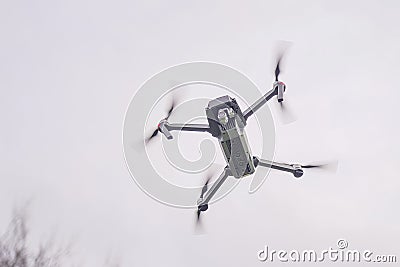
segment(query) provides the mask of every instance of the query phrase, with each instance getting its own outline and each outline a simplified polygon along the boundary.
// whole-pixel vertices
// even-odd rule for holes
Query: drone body
[[[208,122],[208,124],[187,124],[169,123],[168,119],[174,107],[174,103],[168,112],[168,116],[159,123],[157,128],[147,140],[147,142],[161,132],[168,140],[173,138],[171,131],[209,132],[213,137],[218,139],[227,164],[220,176],[216,179],[210,188],[208,188],[209,178],[203,187],[199,198],[197,201],[198,209],[197,214],[199,218],[201,212],[207,210],[209,202],[228,177],[232,176],[238,179],[245,177],[254,173],[258,166],[270,168],[290,173],[297,178],[303,176],[303,168],[311,168],[320,167],[323,165],[306,165],[279,163],[265,159],[261,159],[252,155],[246,135],[245,130],[248,118],[275,96],[277,100],[282,106],[283,96],[286,89],[286,85],[278,79],[280,71],[279,65],[280,58],[275,71],[275,81],[271,90],[269,91],[244,111],[242,111],[235,99],[228,96],[222,96],[210,101],[205,109]]]
[[[291,164],[279,163],[263,159],[253,156],[246,137],[245,128],[247,124],[247,119],[270,100],[272,97],[277,96],[277,101],[282,103],[284,91],[286,87],[284,83],[279,81],[275,81],[271,90],[264,95],[248,108],[243,113],[235,99],[228,96],[219,97],[210,101],[205,109],[207,117],[208,124],[185,124],[169,123],[168,118],[171,113],[173,108],[169,110],[167,118],[160,121],[156,130],[150,138],[154,137],[160,131],[168,140],[173,138],[171,131],[177,131],[208,132],[214,137],[218,139],[227,164],[219,178],[214,182],[210,189],[208,189],[208,180],[203,188],[200,197],[197,202],[198,206],[198,212],[208,210],[208,203],[226,179],[227,177],[232,176],[238,179],[253,174],[258,166],[266,167],[292,173],[296,177],[301,177],[303,174],[302,166],[298,164]]]
[[[251,152],[247,139],[245,131],[246,121],[240,108],[235,99],[234,99],[229,96],[223,96],[210,101],[206,108],[206,112],[211,134],[219,139],[219,142],[226,161],[232,174],[236,178],[240,178],[254,173],[255,169]]]

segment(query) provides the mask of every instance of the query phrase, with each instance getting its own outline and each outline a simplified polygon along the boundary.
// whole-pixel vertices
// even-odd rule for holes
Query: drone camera
[[[223,125],[226,125],[227,124],[229,120],[228,116],[225,111],[224,109],[220,109],[218,113],[218,118],[219,122]]]

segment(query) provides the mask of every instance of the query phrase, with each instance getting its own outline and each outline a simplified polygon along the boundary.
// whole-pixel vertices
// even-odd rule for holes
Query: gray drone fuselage
[[[219,97],[210,101],[205,109],[208,122],[208,124],[191,124],[169,123],[167,118],[160,121],[158,125],[158,130],[169,140],[173,138],[171,131],[207,132],[218,139],[227,164],[222,173],[208,190],[207,182],[203,187],[201,195],[197,202],[199,212],[207,210],[209,202],[220,187],[229,176],[240,178],[253,174],[258,166],[265,167],[291,173],[297,178],[301,177],[303,174],[302,166],[298,164],[292,164],[280,163],[265,159],[262,159],[252,155],[246,136],[245,129],[247,119],[268,102],[272,97],[277,96],[277,101],[282,103],[286,85],[280,81],[275,81],[272,89],[265,94],[244,111],[241,110],[235,99],[228,96]]]
[[[211,100],[206,108],[206,113],[210,129],[210,132],[213,136],[218,138],[221,148],[228,166],[232,174],[235,178],[239,178],[255,173],[255,168],[253,158],[248,142],[245,131],[246,121],[240,108],[235,99],[228,96],[224,96]]]

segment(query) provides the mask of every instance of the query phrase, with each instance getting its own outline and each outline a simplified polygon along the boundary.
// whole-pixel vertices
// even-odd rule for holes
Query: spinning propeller
[[[206,211],[208,208],[208,204],[204,204],[206,205],[199,206],[196,212],[196,228],[197,228],[201,227],[202,223],[201,222],[201,212]],[[208,185],[213,175],[214,174],[208,174],[206,178],[206,181],[202,188],[201,194],[200,195],[200,199],[202,199],[204,195],[207,191],[208,189]]]
[[[278,56],[277,60],[277,64],[275,70],[275,81],[279,81],[279,80],[278,77],[279,79],[280,69],[280,63],[283,56],[283,53],[282,53]]]
[[[167,115],[164,119],[164,120],[168,120],[171,115],[173,111],[176,106],[176,97],[173,97],[169,109],[167,111]],[[157,129],[153,131],[153,132],[150,136],[145,139],[145,143],[148,144],[153,138],[157,136],[160,131],[159,127],[157,127]]]
[[[277,47],[276,57],[275,76],[275,82],[278,83],[276,82],[283,83],[281,82],[279,80],[279,76],[281,72],[282,66],[282,62],[286,51],[289,47],[291,43],[289,42],[280,42]],[[279,107],[278,106],[280,120],[285,124],[287,124],[295,121],[296,119],[295,115],[294,114],[288,106],[286,102],[287,101],[283,101],[283,97],[282,99],[278,99],[278,103]],[[284,84],[284,87],[286,87]]]
[[[338,167],[338,161],[336,160],[332,161],[326,162],[317,162],[313,164],[303,165],[300,166],[304,169],[308,169],[315,168],[321,170],[333,172],[337,172],[336,171]]]
[[[281,72],[282,62],[285,54],[287,50],[288,50],[292,43],[287,41],[278,41],[275,48],[276,61],[275,72],[275,81],[279,81],[279,76]]]

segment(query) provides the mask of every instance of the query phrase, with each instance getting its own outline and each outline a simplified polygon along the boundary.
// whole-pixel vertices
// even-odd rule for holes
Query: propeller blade
[[[201,207],[198,207],[198,208],[196,212],[196,232],[199,232],[199,229],[202,228],[201,224],[201,213],[206,210],[208,209],[208,204],[206,204]],[[206,181],[202,188],[200,196],[200,198],[203,198],[204,194],[206,193],[208,189],[208,185],[213,175],[213,173],[209,173],[206,178]]]
[[[276,113],[279,120],[282,124],[289,124],[296,121],[298,119],[297,118],[290,105],[288,104],[287,97],[285,97],[285,100],[281,102],[273,101],[274,110],[276,110]]]
[[[208,188],[208,184],[211,179],[212,176],[210,176],[212,175],[208,176],[206,181],[204,185],[203,186],[201,193],[200,198],[203,198],[203,195],[207,192]]]
[[[196,215],[196,225],[198,225],[202,222],[200,220],[201,216],[201,212],[202,211],[198,210],[196,212],[197,217]]]
[[[172,113],[175,107],[176,103],[175,97],[174,99],[173,97],[172,102],[170,108],[168,110],[167,115],[165,119],[169,120],[168,119]]]
[[[296,116],[295,116],[293,111],[289,106],[287,103],[288,102],[282,101],[284,102],[279,102],[280,107],[281,111],[281,117],[282,121],[284,124],[288,124],[293,122],[297,120]]]
[[[157,135],[159,131],[157,128],[150,136],[145,139],[145,142],[146,144],[150,141],[156,136],[157,136]]]
[[[287,41],[280,41],[276,43],[275,48],[276,61],[275,72],[275,81],[277,81],[279,80],[279,76],[282,70],[282,65],[283,59],[288,48],[290,47],[292,43]]]
[[[208,208],[208,204],[206,204],[202,207],[199,207],[196,212],[196,219],[195,226],[195,230],[197,233],[204,232],[203,230],[202,219],[201,213],[207,210]]]
[[[305,169],[310,169],[314,168],[319,169],[326,171],[332,172],[336,172],[338,167],[338,162],[336,159],[335,161],[325,162],[319,162],[311,164],[303,165],[300,166]]]
[[[278,59],[277,64],[275,70],[275,81],[278,81],[279,76],[280,72],[280,67],[279,67],[282,56],[281,54],[281,57]]]
[[[199,210],[197,210],[195,216],[196,216],[195,227],[195,234],[199,235],[200,234],[204,234],[204,229],[201,217],[201,211]]]
[[[275,82],[279,81],[279,76],[281,73],[283,68],[282,67],[284,60],[285,55],[288,49],[291,45],[292,44],[291,42],[283,41],[278,41],[275,46],[275,52],[274,50],[275,58],[275,62],[276,62],[274,74],[275,74]],[[290,109],[286,103],[287,102],[286,98],[286,94],[283,99],[283,101],[278,102],[278,107],[275,108],[279,111],[278,112],[279,120],[284,124],[288,124],[293,122],[296,120],[296,116],[294,114]]]
[[[172,99],[171,104],[168,110],[167,111],[167,116],[165,117],[166,121],[171,115],[173,111],[176,106],[176,103],[177,101],[175,96],[173,96]],[[155,137],[156,137],[159,131],[158,128],[149,136],[145,140],[146,145],[150,141]]]

